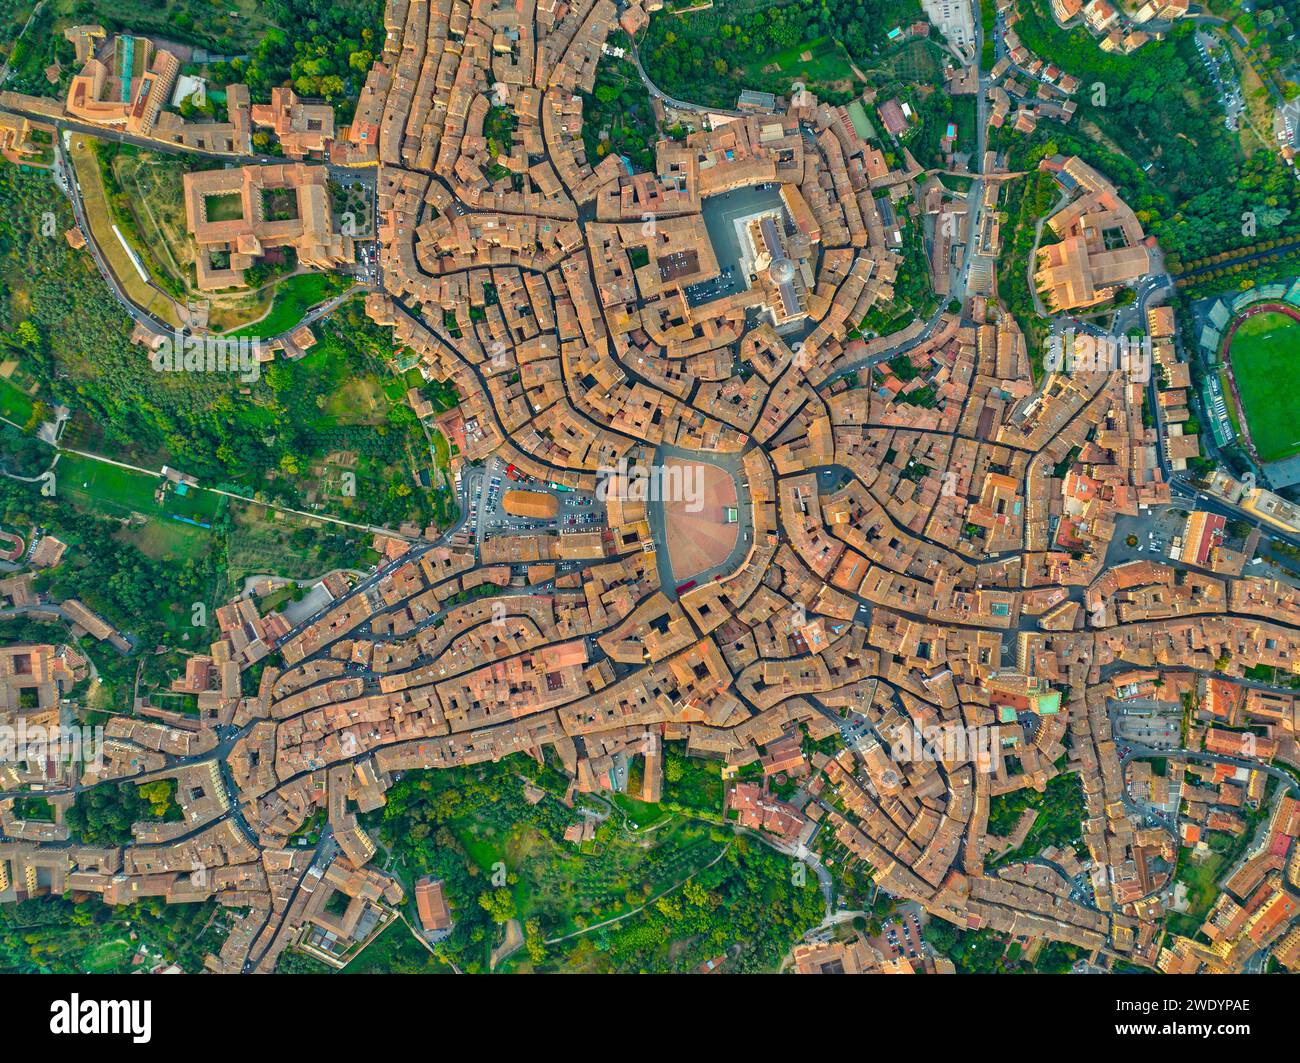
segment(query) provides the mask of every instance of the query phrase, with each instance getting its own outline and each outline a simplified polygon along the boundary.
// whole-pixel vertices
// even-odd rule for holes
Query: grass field
[[[129,516],[133,511],[145,514],[155,512],[157,508],[153,495],[158,483],[158,478],[74,455],[64,455],[57,468],[59,493],[71,495],[88,503],[87,509],[117,516]]]
[[[31,417],[33,409],[33,403],[30,397],[9,380],[0,377],[0,416],[21,426],[26,424],[27,420]]]
[[[326,273],[301,273],[286,278],[276,287],[274,299],[269,313],[259,321],[244,327],[230,334],[236,336],[274,337],[291,329],[299,323],[308,310],[342,291],[349,282],[348,278]]]
[[[119,972],[125,969],[134,953],[134,948],[130,942],[122,937],[109,940],[97,942],[89,947],[84,955],[82,962],[85,971],[92,973],[102,973]]]
[[[849,56],[843,45],[829,37],[820,37],[815,40],[802,43],[768,58],[768,63],[775,63],[783,74],[791,76],[810,84],[822,84],[852,81],[853,73]]]
[[[1265,312],[1243,321],[1232,339],[1230,355],[1234,375],[1252,440],[1261,461],[1269,463],[1300,451],[1300,323],[1280,313]]]
[[[65,454],[56,466],[57,490],[88,511],[123,519],[137,513],[148,518],[147,522],[123,531],[123,535],[150,556],[157,558],[170,557],[182,560],[202,554],[211,543],[207,530],[173,518],[178,517],[210,525],[222,505],[222,497],[209,492],[190,489],[183,495],[173,490],[168,491],[160,505],[153,496],[160,482],[159,478],[73,454]]]
[[[211,544],[211,531],[168,519],[154,519],[142,525],[125,528],[118,534],[118,538],[130,543],[155,560],[182,559],[202,556]]]

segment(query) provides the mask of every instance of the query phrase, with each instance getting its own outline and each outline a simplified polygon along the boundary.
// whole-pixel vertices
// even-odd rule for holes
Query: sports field
[[[1270,311],[1257,314],[1242,321],[1232,338],[1229,352],[1233,373],[1251,438],[1261,462],[1275,461],[1300,452],[1300,323],[1283,314]]]

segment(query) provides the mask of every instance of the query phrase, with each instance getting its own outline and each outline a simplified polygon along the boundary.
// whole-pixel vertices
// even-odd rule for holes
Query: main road
[[[628,55],[636,68],[640,79],[651,96],[676,109],[696,113],[716,113],[730,115],[738,115],[739,111],[708,107],[675,98],[662,91],[648,76],[639,57],[639,48],[634,40],[629,47]]]

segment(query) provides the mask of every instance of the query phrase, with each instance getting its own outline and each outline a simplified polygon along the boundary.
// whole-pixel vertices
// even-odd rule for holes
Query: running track
[[[1233,320],[1223,341],[1222,352],[1222,359],[1230,390],[1239,415],[1239,426],[1249,454],[1258,467],[1263,465],[1255,449],[1250,435],[1247,416],[1239,394],[1231,361],[1231,342],[1237,330],[1245,320],[1262,313],[1278,313],[1286,316],[1300,324],[1300,310],[1287,304],[1268,302],[1250,306]]]

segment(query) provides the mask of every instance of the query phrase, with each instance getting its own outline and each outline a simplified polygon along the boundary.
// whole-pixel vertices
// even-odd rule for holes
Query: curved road
[[[677,99],[663,92],[649,77],[645,71],[639,56],[639,49],[634,41],[628,51],[628,55],[635,66],[641,81],[651,96],[676,109],[698,113],[715,113],[731,115],[737,115],[741,112],[719,108],[713,108]]]

